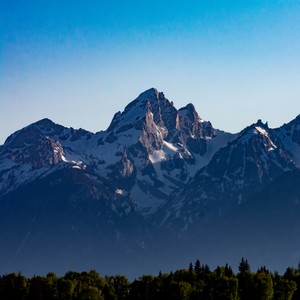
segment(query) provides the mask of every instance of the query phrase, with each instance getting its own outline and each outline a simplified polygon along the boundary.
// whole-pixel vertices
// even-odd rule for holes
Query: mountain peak
[[[161,94],[163,97],[163,93],[160,93],[157,89],[153,88],[151,88],[143,92],[133,101],[126,106],[124,112],[125,112],[131,109],[132,107],[137,105],[138,104],[142,105],[150,101],[151,104],[158,99]]]
[[[265,129],[269,129],[268,124],[268,122],[264,123],[263,124],[262,119],[258,119],[256,123],[253,124],[253,126],[257,127],[257,126],[261,127]]]
[[[264,131],[264,132],[269,130],[268,123],[269,122],[263,123],[261,119],[258,119],[257,122],[250,125],[245,128],[240,132],[239,136],[241,137],[250,135],[250,136],[257,133],[257,131],[261,131],[260,132]]]
[[[183,107],[178,110],[179,113],[184,111],[188,111],[186,112],[193,114],[197,111],[196,110],[193,104],[191,103],[187,104],[187,105]]]
[[[143,92],[139,95],[137,99],[146,97],[155,96],[157,99],[160,93],[156,88],[153,87]]]
[[[161,127],[165,127],[169,130],[175,129],[176,123],[176,119],[177,111],[172,102],[165,98],[163,93],[154,88],[150,88],[139,95],[137,98],[127,105],[122,113],[117,113],[114,117],[108,129],[108,132],[120,127],[125,128],[124,126],[130,124],[134,127],[137,122],[140,123],[143,119],[144,121],[146,116],[149,111],[153,114],[153,117],[155,124]]]
[[[44,118],[32,124],[40,125],[47,126],[50,126],[48,125],[52,126],[56,124],[51,120],[48,118]]]

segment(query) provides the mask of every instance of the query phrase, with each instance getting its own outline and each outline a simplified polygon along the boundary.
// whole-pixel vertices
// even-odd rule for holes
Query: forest
[[[102,277],[94,270],[87,272],[68,271],[64,276],[60,277],[53,273],[49,273],[45,276],[35,276],[27,278],[21,274],[11,273],[0,276],[0,300],[7,300],[118,300],[133,300],[137,299],[146,300],[176,299],[203,300],[285,300],[300,300],[300,268],[287,268],[284,274],[280,275],[276,272],[271,272],[265,267],[259,268],[256,272],[252,272],[247,259],[242,258],[239,264],[238,272],[234,273],[230,265],[220,266],[213,270],[207,265],[201,264],[199,260],[183,269],[168,273],[160,273],[156,276],[150,275],[144,275],[130,282],[126,276],[120,275]]]

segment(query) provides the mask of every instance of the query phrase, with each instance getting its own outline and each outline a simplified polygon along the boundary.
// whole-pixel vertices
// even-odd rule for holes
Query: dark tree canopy
[[[174,272],[166,273],[159,272],[158,276],[144,275],[130,282],[124,275],[106,276],[102,277],[94,270],[87,272],[78,272],[70,271],[60,278],[54,273],[49,273],[45,276],[35,276],[28,278],[20,274],[13,273],[0,276],[0,300],[112,300],[163,300],[167,299],[210,300],[300,300],[300,269],[287,267],[285,274],[272,273],[264,266],[259,268],[257,272],[251,272],[249,262],[242,257],[239,267],[239,273],[235,274],[229,265],[219,266],[213,271],[206,265],[201,265],[198,259],[194,264],[190,263],[187,269],[181,269]]]

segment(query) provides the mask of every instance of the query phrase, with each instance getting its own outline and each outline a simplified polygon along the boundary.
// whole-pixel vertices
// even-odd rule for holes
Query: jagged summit
[[[243,143],[247,143],[250,140],[254,138],[259,138],[259,136],[264,136],[267,138],[269,138],[269,132],[270,128],[268,126],[268,122],[264,123],[263,123],[261,119],[258,119],[257,122],[250,125],[243,129],[238,135],[238,140]]]
[[[138,101],[142,101],[146,99],[147,100],[153,98],[159,98],[160,94],[164,95],[163,94],[163,93],[158,91],[156,88],[152,87],[145,91],[140,94],[136,99]]]
[[[263,124],[262,119],[258,119],[256,123],[253,125],[260,126],[266,128],[268,128],[268,122],[264,123]]]
[[[206,122],[201,118],[199,116],[193,104],[190,103],[184,107],[177,110],[174,105],[174,103],[168,100],[163,93],[154,88],[151,88],[140,94],[138,97],[125,107],[124,111],[116,113],[107,131],[122,132],[132,128],[139,130],[143,128],[146,122],[149,126],[149,121],[152,117],[154,123],[168,140],[177,140],[181,135],[181,143],[186,143],[188,138],[196,139],[203,138],[210,138],[216,135],[216,132],[213,128],[210,122]],[[153,116],[149,118],[149,113]]]
[[[175,128],[176,124],[176,119],[177,111],[172,102],[165,98],[164,94],[156,89],[155,88],[151,88],[140,94],[137,98],[127,105],[122,113],[120,112],[116,113],[107,131],[117,130],[122,127],[123,128],[134,127],[138,129],[142,129],[142,123],[146,120],[146,116],[149,112],[153,114],[153,119],[156,125],[162,127],[166,127],[167,130],[171,130]]]
[[[124,112],[125,113],[129,111],[134,107],[138,107],[141,108],[146,109],[148,102],[150,102],[151,107],[155,106],[156,102],[166,100],[163,93],[154,88],[150,88],[139,95],[136,99],[131,102],[125,107]]]

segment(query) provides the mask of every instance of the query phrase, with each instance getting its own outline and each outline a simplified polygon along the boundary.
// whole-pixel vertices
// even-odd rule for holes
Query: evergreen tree
[[[199,259],[197,259],[195,263],[195,265],[194,270],[198,278],[200,276],[201,270],[201,265]]]
[[[228,264],[227,262],[224,268],[224,275],[228,277],[229,278],[233,277],[234,275],[232,268],[231,268]]]
[[[249,272],[251,271],[250,266],[246,258],[245,260],[244,257],[241,260],[241,261],[239,265],[239,272],[242,273]]]
[[[253,298],[252,291],[253,293],[253,276],[251,272],[250,271],[250,266],[247,260],[247,259],[242,258],[240,263],[239,266],[239,272],[237,276],[239,285],[239,296],[241,300],[252,300]]]
[[[210,274],[211,270],[210,272],[210,266],[209,268],[208,264],[205,264],[201,269],[201,273],[205,276],[211,275]]]
[[[189,267],[189,271],[192,272],[194,270],[192,262],[190,262]]]

